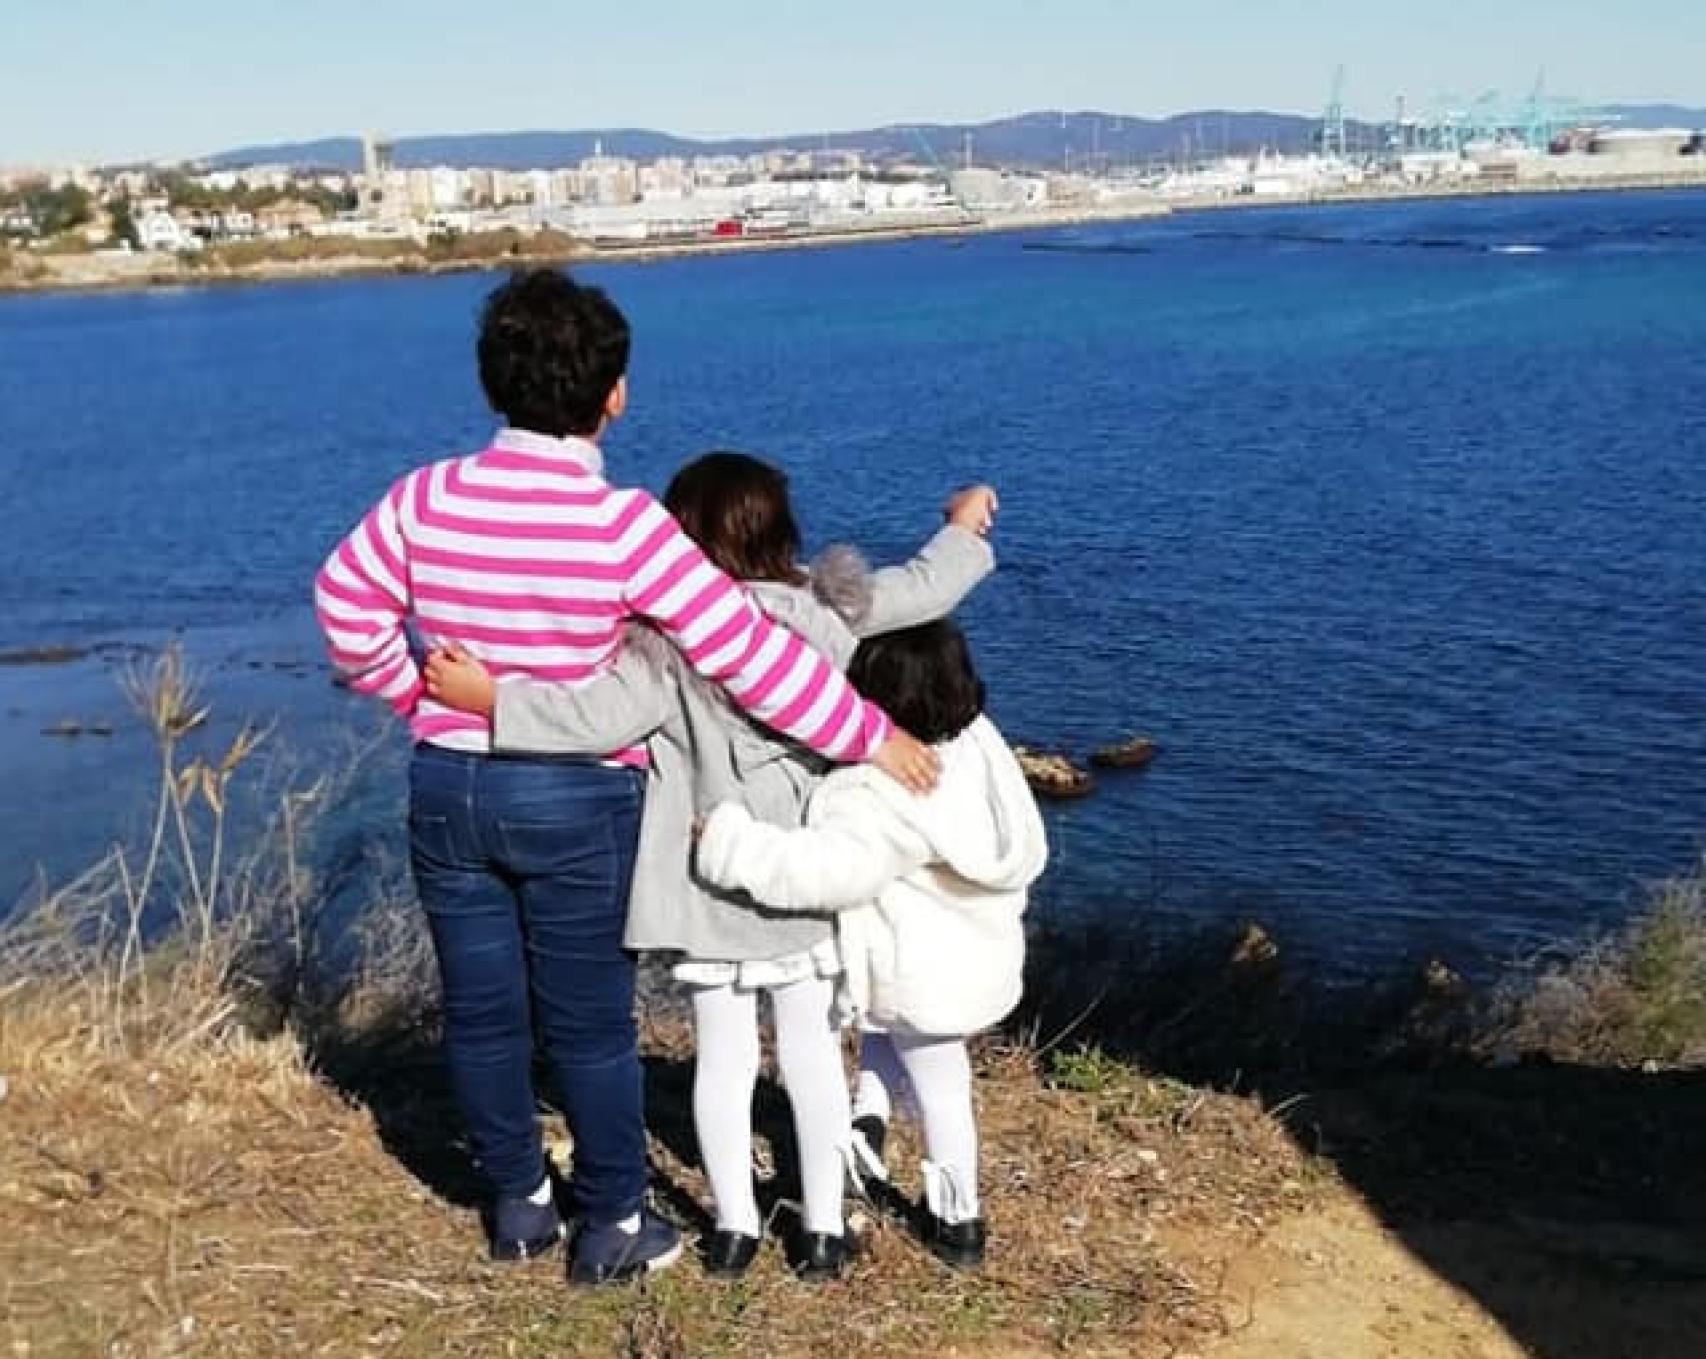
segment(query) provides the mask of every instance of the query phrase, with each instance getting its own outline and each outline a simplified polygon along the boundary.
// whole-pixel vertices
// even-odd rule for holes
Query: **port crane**
[[[1343,96],[1346,71],[1342,64],[1337,67],[1324,114],[1320,142],[1320,151],[1324,158],[1343,160],[1347,158],[1348,152],[1347,130]]]

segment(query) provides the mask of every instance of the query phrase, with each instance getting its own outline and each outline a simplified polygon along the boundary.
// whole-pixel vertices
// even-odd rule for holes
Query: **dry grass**
[[[817,1291],[793,1283],[770,1251],[747,1283],[715,1285],[691,1261],[645,1288],[606,1294],[568,1293],[555,1264],[505,1270],[479,1260],[476,1216],[434,1195],[387,1150],[371,1113],[346,1101],[311,1069],[293,1035],[257,1041],[232,1024],[183,1040],[113,1047],[98,1016],[58,990],[31,987],[8,996],[0,1030],[7,1138],[0,1145],[0,1256],[5,1338],[15,1354],[132,1356],[177,1354],[660,1355],[849,1353],[898,1356],[953,1349],[1162,1354],[1223,1328],[1217,1259],[1189,1242],[1233,1246],[1303,1193],[1298,1156],[1277,1128],[1244,1102],[1156,1084],[1137,1077],[1095,1095],[1050,1086],[1025,1051],[996,1047],[982,1053],[980,1091],[996,1243],[987,1273],[967,1278],[939,1269],[899,1225],[881,1225],[849,1281]],[[659,1178],[687,1194],[699,1191],[698,1174],[658,1144]],[[663,1029],[647,1038],[655,1060],[680,1061],[682,1036]]]
[[[1496,1001],[1482,1046],[1489,1051],[1605,1066],[1696,1066],[1706,1064],[1706,864],[1691,873],[1659,884],[1645,909],[1624,930],[1559,958],[1542,962],[1505,984]]]
[[[229,241],[217,244],[185,257],[185,263],[193,268],[212,270],[241,269],[274,262],[304,262],[356,258],[383,262],[417,254],[418,248],[413,241],[405,239],[369,239],[353,237],[321,237],[297,236],[282,240]]]
[[[423,246],[412,239],[376,239],[347,236],[295,237],[279,240],[226,241],[181,258],[184,267],[193,272],[238,274],[271,266],[358,262],[422,269],[437,265],[566,260],[587,253],[585,242],[553,229],[530,233],[507,229],[480,233],[449,232],[431,236]]]
[[[206,719],[193,678],[171,652],[134,680],[132,697],[159,744],[154,816],[144,844],[112,855],[6,931],[0,965],[0,1341],[25,1356],[286,1355],[915,1355],[923,1352],[1172,1354],[1226,1328],[1219,1283],[1226,1256],[1308,1195],[1313,1176],[1278,1124],[1252,1102],[1149,1078],[1092,1050],[1062,1054],[1042,1045],[991,1043],[979,1051],[979,1100],[994,1243],[987,1271],[969,1277],[941,1269],[898,1220],[879,1219],[849,1280],[821,1290],[798,1285],[769,1250],[746,1282],[716,1285],[691,1260],[640,1289],[570,1293],[557,1263],[504,1268],[484,1262],[472,1188],[432,1037],[430,970],[417,917],[395,907],[368,914],[360,964],[325,977],[317,908],[325,889],[300,861],[304,824],[326,800],[325,787],[284,792],[267,827],[238,854],[226,843],[232,797],[262,738],[248,730],[219,758],[187,755],[184,739]],[[645,1031],[654,1162],[661,1200],[691,1225],[704,1191],[689,1135],[690,1041],[678,1018],[656,1006]],[[903,1129],[896,1144],[902,1189],[916,1195],[917,1146]],[[759,1102],[775,1138],[783,1096],[768,1082]]]
[[[122,681],[134,711],[156,741],[157,761],[148,832],[139,846],[116,846],[86,873],[8,921],[0,938],[0,986],[18,989],[46,978],[83,1007],[82,1031],[89,1041],[114,1049],[193,1041],[234,1015],[242,988],[242,966],[252,944],[282,916],[302,917],[314,885],[299,856],[301,821],[319,797],[319,788],[288,790],[280,796],[274,821],[237,854],[228,843],[231,786],[260,749],[267,733],[245,725],[224,751],[212,757],[186,753],[185,740],[208,720],[196,680],[174,647]]]
[[[589,253],[586,243],[566,233],[550,229],[529,233],[511,229],[475,233],[443,233],[429,239],[426,251],[427,259],[436,262],[459,261],[486,261],[571,258]]]
[[[37,258],[23,250],[0,243],[0,282],[8,284],[25,284],[43,277],[47,267]]]

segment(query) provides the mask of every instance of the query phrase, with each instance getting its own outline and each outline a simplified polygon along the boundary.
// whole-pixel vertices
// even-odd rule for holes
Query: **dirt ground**
[[[645,1287],[590,1294],[567,1290],[558,1261],[505,1269],[481,1260],[474,1188],[444,1099],[443,1074],[425,1043],[352,1055],[306,1052],[294,1038],[208,1033],[118,1052],[81,1027],[75,1007],[13,999],[0,1010],[0,1353],[22,1359],[64,1356],[652,1356],[1128,1355],[1151,1359],[1680,1359],[1706,1353],[1706,1235],[1695,1230],[1701,1170],[1688,1168],[1700,1097],[1696,1081],[1645,1081],[1631,1106],[1622,1080],[1560,1072],[1411,1077],[1282,1109],[1134,1071],[1095,1054],[1059,1057],[993,1044],[980,1052],[980,1110],[994,1247],[983,1275],[958,1276],[935,1265],[897,1221],[880,1222],[849,1279],[820,1290],[794,1283],[771,1250],[745,1283],[718,1286],[691,1259]],[[692,1231],[703,1225],[686,1099],[691,1068],[680,1035],[653,1033],[648,1044],[648,1091],[661,1205]],[[760,1170],[786,1185],[784,1096],[767,1083],[756,1114],[768,1147]],[[1510,1138],[1532,1149],[1572,1111],[1586,1142],[1563,1137],[1528,1159],[1512,1158]],[[1578,1161],[1612,1126],[1624,1134],[1607,1159]],[[901,1138],[901,1185],[916,1191],[915,1147]],[[1673,1173],[1616,1178],[1648,1153]]]
[[[1638,1229],[1613,1227],[1587,1235],[1536,1222],[1501,1228],[1478,1224],[1440,1224],[1424,1233],[1434,1248],[1476,1256],[1484,1270],[1500,1272],[1526,1295],[1526,1311],[1565,1318],[1574,1335],[1562,1344],[1520,1341],[1523,1325],[1508,1328],[1479,1299],[1439,1275],[1361,1202],[1336,1197],[1275,1226],[1258,1244],[1231,1257],[1226,1277],[1228,1334],[1202,1348],[1202,1359],[1509,1359],[1556,1355],[1684,1359],[1706,1353],[1706,1286],[1663,1274],[1642,1278],[1611,1265],[1607,1254],[1641,1241],[1647,1250],[1675,1250],[1679,1243]]]
[[[1359,1202],[1336,1198],[1280,1224],[1259,1243],[1230,1260],[1226,1281],[1228,1336],[1205,1347],[1203,1359],[1498,1359],[1520,1359],[1527,1354],[1479,1304],[1433,1274]]]

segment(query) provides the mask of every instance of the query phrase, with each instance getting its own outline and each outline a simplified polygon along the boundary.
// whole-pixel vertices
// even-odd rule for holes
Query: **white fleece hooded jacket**
[[[967,1035],[1008,1015],[1020,998],[1025,947],[1022,920],[1028,889],[1047,864],[1046,838],[1036,803],[1007,744],[990,720],[981,717],[955,739],[937,746],[944,767],[936,791],[918,798],[870,766],[847,767],[831,774],[811,797],[804,828],[786,829],[757,821],[739,804],[720,804],[707,819],[697,850],[700,875],[723,888],[743,890],[773,908],[837,912],[837,936],[854,1014],[875,1024],[941,1037]]]

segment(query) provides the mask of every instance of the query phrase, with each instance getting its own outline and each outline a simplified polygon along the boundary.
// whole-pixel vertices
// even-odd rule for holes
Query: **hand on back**
[[[496,682],[483,664],[458,644],[449,643],[433,647],[428,655],[423,672],[428,696],[438,703],[456,710],[490,718],[495,708]]]

